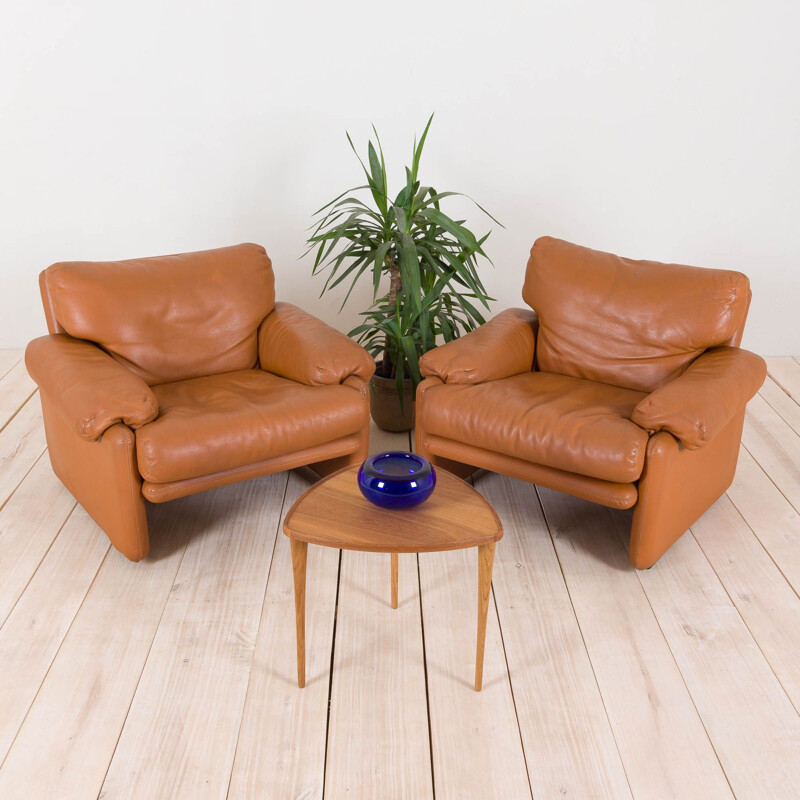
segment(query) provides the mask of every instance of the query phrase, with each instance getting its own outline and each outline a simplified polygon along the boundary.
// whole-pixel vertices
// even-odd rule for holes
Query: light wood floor
[[[536,798],[755,798],[800,798],[800,361],[771,358],[769,380],[749,407],[737,477],[730,491],[649,571],[636,573],[626,559],[629,512],[616,512],[497,475],[485,474],[475,484],[498,510],[507,534],[497,547],[482,693],[472,690],[476,612],[476,550],[400,557],[400,608],[389,608],[389,556],[308,548],[307,688],[295,686],[294,621],[290,548],[280,529],[281,516],[310,482],[306,472],[283,473],[150,508],[152,555],[138,566],[120,556],[53,475],[47,457],[38,399],[17,352],[0,351],[0,787],[1,799],[165,798],[389,798]],[[409,447],[408,437],[375,432],[372,448]]]

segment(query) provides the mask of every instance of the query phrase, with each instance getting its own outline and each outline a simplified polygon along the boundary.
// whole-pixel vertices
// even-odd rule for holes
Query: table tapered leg
[[[399,580],[398,575],[399,570],[398,559],[398,553],[391,553],[391,607],[396,610],[398,606],[398,584]]]
[[[495,542],[478,546],[478,613],[475,682],[475,690],[480,691],[482,687],[483,668],[486,628],[495,546]]]
[[[290,538],[293,570],[296,617],[297,674],[298,687],[303,688],[305,684],[305,596],[307,549],[307,543]]]

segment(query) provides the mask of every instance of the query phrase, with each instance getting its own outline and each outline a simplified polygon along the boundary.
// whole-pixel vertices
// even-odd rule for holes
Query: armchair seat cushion
[[[530,372],[503,379],[475,385],[445,384],[428,389],[422,411],[425,432],[539,464],[613,482],[633,482],[641,476],[649,433],[631,421],[633,410],[646,395],[642,392],[552,373]]]
[[[368,410],[361,393],[345,385],[308,386],[258,369],[250,369],[152,386],[159,403],[159,417],[135,431],[138,464],[142,477],[152,483],[168,483],[233,469],[326,443],[361,431],[368,422]]]

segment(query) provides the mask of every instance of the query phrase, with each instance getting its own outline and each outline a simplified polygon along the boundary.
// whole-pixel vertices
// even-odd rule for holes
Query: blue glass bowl
[[[381,507],[395,509],[409,508],[420,504],[429,498],[435,488],[436,480],[435,471],[428,460],[414,453],[399,451],[379,453],[369,457],[361,466],[358,473],[358,483],[360,491],[367,500]]]

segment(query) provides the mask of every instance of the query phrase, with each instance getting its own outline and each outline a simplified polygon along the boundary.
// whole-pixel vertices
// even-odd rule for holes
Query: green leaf
[[[446,314],[442,314],[437,318],[442,332],[443,337],[446,342],[452,341],[454,338],[453,332]]]
[[[454,219],[442,211],[441,205],[457,192],[440,192],[421,184],[417,177],[422,153],[434,115],[430,116],[418,142],[415,138],[411,166],[405,168],[405,183],[393,204],[389,201],[385,158],[377,128],[373,127],[377,146],[368,141],[366,164],[360,157],[348,132],[347,139],[364,173],[367,183],[341,194],[316,212],[314,224],[309,228],[306,255],[313,255],[312,274],[327,272],[322,292],[348,284],[343,306],[367,271],[372,272],[373,302],[370,308],[359,313],[361,322],[350,333],[376,358],[385,357],[391,362],[395,379],[409,378],[414,386],[420,381],[418,361],[421,354],[436,346],[438,340],[451,341],[484,321],[478,305],[488,306],[489,298],[479,276],[478,257],[486,257],[483,248],[489,233],[477,238],[460,219]],[[401,289],[390,305],[387,292],[380,296],[381,277],[389,270],[389,258],[399,267]],[[359,196],[366,188],[371,195]]]
[[[362,189],[368,188],[368,185],[362,185],[347,190],[319,209],[317,211],[313,212],[312,216],[316,216],[326,209],[351,192],[356,191]]]
[[[351,246],[340,253],[330,267],[329,273],[320,296],[330,289],[332,289],[342,281],[336,278],[339,273],[339,269],[346,260],[352,259],[352,263],[346,270],[345,275],[364,258],[363,249],[356,246]]]
[[[410,209],[410,215],[413,216],[422,205],[423,200],[426,194],[430,193],[430,187],[415,185],[417,187],[413,197]]]
[[[405,170],[406,176],[406,183],[404,200],[403,205],[406,211],[408,217],[411,217],[413,213],[413,199],[415,183],[414,179],[410,170],[406,166]]]
[[[386,267],[386,258],[389,250],[393,243],[392,241],[385,241],[375,251],[373,270],[373,301],[377,300],[377,295],[381,277]]]
[[[346,136],[351,148],[356,156],[369,182],[371,182],[371,176],[364,163],[358,153],[348,132],[346,130]]]
[[[392,207],[398,231],[402,233],[407,231],[408,224],[406,214],[404,208],[398,205]]]
[[[404,335],[401,339],[401,343],[406,360],[412,379],[418,383],[421,379],[418,362],[418,356],[416,346],[413,338],[409,335]]]
[[[408,233],[402,233],[399,251],[399,261],[404,295],[408,298],[419,308],[420,304],[420,265],[419,258],[413,238]]]
[[[420,211],[420,215],[436,224],[451,234],[466,248],[472,252],[478,252],[484,255],[473,233],[445,214],[433,208],[427,208]]]
[[[430,242],[429,246],[443,257],[454,271],[456,277],[467,287],[471,289],[477,298],[488,308],[488,300],[493,299],[488,297],[487,293],[480,280],[470,269],[470,260],[454,256],[447,248],[442,246],[435,242]]]
[[[426,125],[418,144],[415,143],[412,160],[412,166],[411,170],[412,178],[412,184],[417,181],[418,170],[422,152],[427,135],[434,116],[435,111],[431,115]]]
[[[333,289],[340,284],[356,269],[361,265],[363,265],[361,272],[369,266],[371,262],[372,251],[369,251],[359,256],[354,258],[352,262],[339,274],[335,281],[331,282],[330,285],[326,284],[328,289]]]
[[[386,170],[383,150],[379,134],[374,124],[372,124],[372,128],[375,134],[378,145],[380,156],[381,168],[384,175],[386,175]],[[383,184],[384,194],[388,193],[387,192],[387,187],[386,182],[384,177],[384,186]]]
[[[372,182],[374,186],[372,190],[373,196],[381,212],[385,215],[387,211],[387,206],[386,177],[371,140],[368,144],[368,155],[370,166]]]
[[[431,189],[431,195],[421,208],[432,204],[436,209],[440,209],[439,202],[446,197],[455,196],[465,197],[469,200],[488,217],[502,227],[506,227],[489,212],[469,195],[459,192],[449,191],[437,193]]]
[[[485,319],[477,309],[467,300],[465,295],[461,294],[457,294],[455,297],[457,302],[464,310],[468,317],[470,317],[476,321],[481,325],[485,323]]]
[[[370,265],[370,261],[367,255],[365,256],[363,262],[359,261],[360,267],[354,277],[340,307],[340,311],[343,309],[348,300],[360,277]]]

